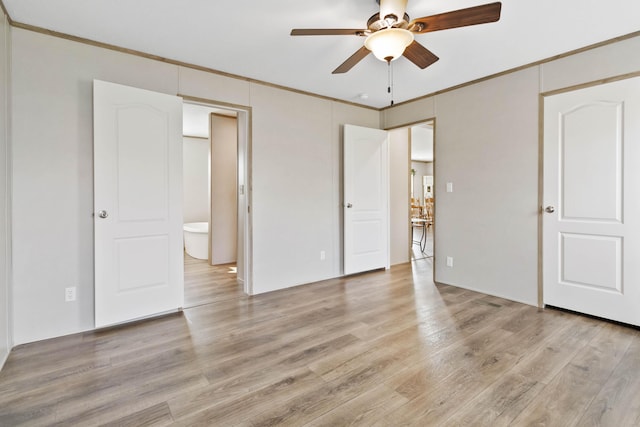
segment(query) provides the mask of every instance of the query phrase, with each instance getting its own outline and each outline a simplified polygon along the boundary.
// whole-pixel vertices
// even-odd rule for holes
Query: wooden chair
[[[423,217],[428,220],[429,224],[429,226],[431,226],[433,222],[433,199],[427,199],[424,209]]]

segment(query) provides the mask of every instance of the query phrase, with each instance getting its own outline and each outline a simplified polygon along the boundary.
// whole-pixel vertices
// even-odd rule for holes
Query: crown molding
[[[379,108],[381,112],[406,104],[414,102],[448,92],[469,86],[526,69],[564,58],[587,51],[611,44],[636,37],[640,36],[640,30],[632,33],[610,39],[547,58],[490,75],[467,82],[421,96],[389,106]]]
[[[13,23],[13,22],[2,0],[0,0],[0,8],[6,17],[9,24],[12,25]]]
[[[353,106],[379,112],[379,108],[374,107],[343,100],[293,88],[234,74],[221,71],[211,68],[159,56],[136,50],[126,48],[64,33],[12,20],[1,0],[0,1],[0,7],[7,18],[8,22],[12,27],[47,35],[54,37],[115,51],[161,62],[214,74],[220,76],[244,81],[294,93],[313,97],[329,101]]]

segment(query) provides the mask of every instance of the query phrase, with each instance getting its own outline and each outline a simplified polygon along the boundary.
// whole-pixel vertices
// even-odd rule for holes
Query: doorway
[[[186,245],[191,234],[185,231],[185,294],[184,307],[188,308],[217,301],[220,296],[235,292],[249,294],[251,290],[248,278],[248,250],[249,246],[248,217],[247,177],[248,165],[248,128],[249,110],[185,98],[183,106],[184,164],[184,224],[205,223],[207,232],[201,239],[206,246],[200,256],[194,256]]]
[[[425,268],[432,269],[435,249],[434,240],[435,234],[434,230],[436,205],[435,182],[435,151],[434,147],[435,137],[435,118],[388,130],[390,141],[390,193],[391,261],[392,265],[410,262],[428,264]],[[414,216],[418,221],[411,221]]]
[[[409,127],[410,157],[411,161],[410,170],[410,194],[412,238],[411,247],[411,260],[427,259],[432,260],[434,255],[434,235],[433,231],[435,202],[434,193],[434,131],[433,120]]]
[[[99,328],[174,312],[184,307],[184,231],[182,189],[183,131],[183,117],[184,102],[235,111],[237,119],[237,189],[237,213],[238,280],[242,280],[242,292],[252,294],[250,207],[250,178],[250,150],[249,127],[251,110],[247,107],[220,105],[204,100],[165,94],[98,80],[94,80],[94,197],[95,327]]]

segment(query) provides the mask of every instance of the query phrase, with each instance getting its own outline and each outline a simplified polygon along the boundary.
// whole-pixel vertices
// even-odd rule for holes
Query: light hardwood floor
[[[184,286],[184,307],[189,308],[222,301],[229,299],[236,299],[243,291],[243,287],[237,283],[236,268],[236,264],[230,264],[214,266],[210,266],[206,260],[201,260],[193,258],[185,253],[184,258],[185,267]]]
[[[13,351],[0,377],[0,425],[106,425],[317,426],[365,425],[370,426],[455,426],[459,425],[640,426],[640,335],[638,330],[559,311],[547,311],[466,290],[432,283],[430,261],[420,260],[390,270],[337,279],[253,297],[243,296],[237,286],[223,286],[216,297],[179,314],[120,328],[76,335],[20,346]],[[202,268],[192,280],[211,281]]]

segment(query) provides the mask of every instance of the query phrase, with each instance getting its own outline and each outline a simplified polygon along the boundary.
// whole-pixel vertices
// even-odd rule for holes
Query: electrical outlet
[[[65,289],[65,302],[69,302],[77,300],[76,299],[76,287],[68,287],[66,288]]]
[[[453,267],[453,257],[447,256],[446,259],[446,266],[449,267]]]
[[[326,258],[326,254],[324,250],[322,251],[320,251],[320,260],[325,260]]]

